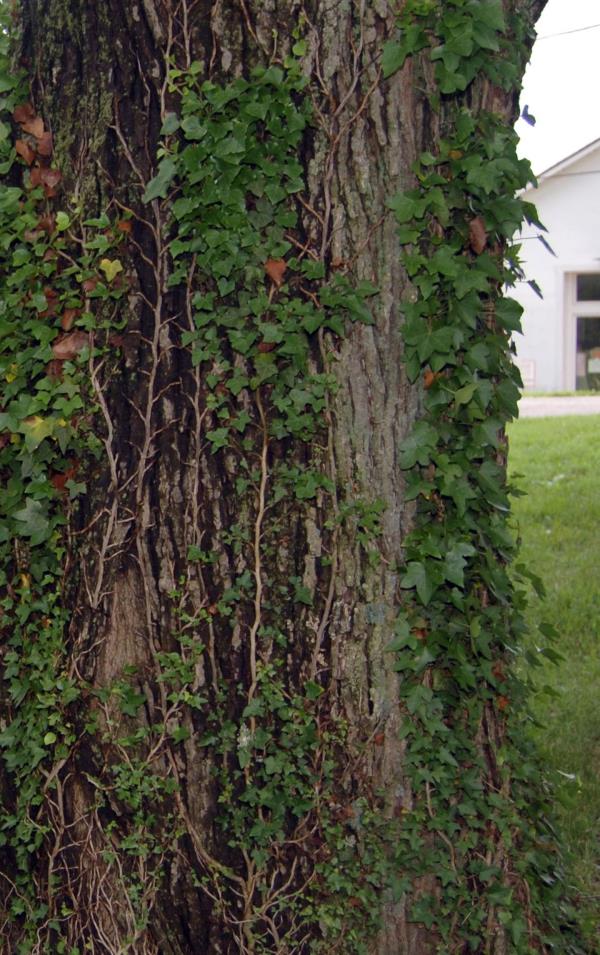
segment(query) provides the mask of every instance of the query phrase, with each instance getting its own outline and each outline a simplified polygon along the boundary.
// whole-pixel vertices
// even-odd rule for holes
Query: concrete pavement
[[[567,415],[589,415],[600,414],[600,395],[595,396],[570,396],[562,397],[556,396],[522,397],[519,402],[519,418],[536,417],[551,417]]]

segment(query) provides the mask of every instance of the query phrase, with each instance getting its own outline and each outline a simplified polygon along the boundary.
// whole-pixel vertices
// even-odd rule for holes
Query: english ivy
[[[406,563],[400,582],[405,600],[389,650],[394,653],[407,717],[404,732],[415,801],[399,834],[398,867],[405,875],[401,889],[408,892],[413,879],[431,877],[435,887],[412,898],[412,918],[437,933],[439,952],[484,951],[493,933],[503,930],[510,952],[580,951],[549,816],[549,807],[539,768],[528,752],[522,724],[527,722],[526,690],[514,667],[523,630],[523,578],[508,572],[516,551],[511,529],[504,426],[516,414],[521,380],[513,359],[512,334],[520,330],[521,307],[501,292],[521,277],[517,250],[510,245],[523,220],[537,222],[534,208],[516,196],[531,180],[530,164],[517,158],[515,134],[499,114],[469,109],[460,95],[478,74],[507,89],[514,88],[520,63],[509,43],[502,2],[408,0],[399,19],[399,39],[388,42],[383,53],[383,71],[388,78],[419,52],[434,64],[435,82],[429,100],[444,113],[445,135],[435,154],[423,153],[415,169],[416,187],[390,199],[403,249],[402,258],[413,292],[403,304],[406,372],[410,380],[423,388],[423,414],[404,445],[400,461],[407,480],[407,497],[418,502],[415,526],[405,543]]]
[[[544,794],[515,724],[526,694],[510,666],[522,631],[522,594],[507,574],[515,550],[510,531],[503,426],[516,413],[519,379],[511,358],[511,334],[519,328],[519,306],[499,293],[518,273],[505,260],[505,246],[533,209],[514,195],[528,180],[529,166],[516,158],[514,135],[495,114],[469,110],[460,94],[483,72],[492,84],[512,88],[519,76],[500,0],[408,0],[399,19],[399,35],[382,50],[383,74],[390,77],[417,53],[430,59],[437,82],[430,101],[444,110],[446,134],[434,153],[423,154],[415,170],[416,187],[388,201],[397,223],[411,293],[403,304],[407,375],[424,386],[424,414],[401,451],[408,499],[417,501],[417,518],[401,572],[402,609],[388,650],[401,679],[406,757],[415,800],[400,822],[384,820],[368,799],[336,803],[347,728],[329,717],[325,684],[318,676],[292,691],[284,678],[289,639],[277,622],[290,607],[311,608],[316,596],[298,575],[266,591],[254,636],[275,648],[266,661],[258,658],[252,686],[201,688],[194,684],[212,614],[233,620],[255,607],[258,575],[248,556],[254,532],[261,559],[272,555],[275,544],[257,528],[257,486],[274,514],[283,501],[306,509],[329,498],[333,515],[325,531],[348,525],[373,563],[385,501],[344,501],[333,507],[335,484],[315,453],[306,466],[283,456],[258,468],[261,440],[313,446],[336,378],[315,343],[324,332],[343,337],[349,321],[370,322],[371,285],[353,285],[294,241],[300,220],[296,198],[305,185],[297,154],[311,116],[298,59],[307,49],[299,36],[288,62],[259,69],[226,85],[200,81],[201,65],[170,72],[172,110],[165,117],[155,173],[142,198],[166,211],[171,290],[191,292],[191,320],[180,341],[208,391],[205,438],[214,455],[233,454],[242,512],[216,543],[236,556],[240,573],[212,606],[192,613],[183,590],[171,594],[178,620],[171,650],[156,653],[156,675],[171,708],[169,725],[139,726],[124,736],[122,717],[134,721],[145,701],[132,670],[94,696],[115,717],[100,729],[98,715],[89,710],[85,732],[117,745],[124,758],[110,768],[110,781],[92,779],[103,807],[108,787],[128,813],[129,828],[107,823],[111,853],[162,860],[185,831],[175,813],[160,816],[178,784],[149,770],[143,747],[168,738],[173,747],[187,742],[192,714],[202,713],[206,729],[200,743],[215,757],[220,829],[234,858],[254,874],[253,909],[243,929],[255,952],[274,951],[264,915],[282,920],[317,953],[343,937],[346,952],[364,952],[377,931],[382,893],[411,897],[411,917],[436,934],[439,952],[484,951],[491,931],[504,930],[510,952],[576,951]],[[6,487],[0,504],[0,604],[7,649],[3,660],[9,717],[0,737],[4,765],[17,794],[13,809],[0,815],[0,842],[16,860],[11,918],[23,925],[22,952],[27,952],[49,912],[32,879],[36,856],[49,835],[42,802],[75,742],[69,709],[82,690],[69,671],[64,642],[67,614],[61,603],[66,513],[86,487],[78,477],[79,460],[101,455],[87,370],[101,351],[111,354],[112,310],[127,289],[123,249],[129,221],[60,208],[60,177],[40,136],[24,137],[16,152],[10,126],[35,118],[22,84],[8,69],[5,31],[0,30],[0,374],[0,469]],[[280,878],[279,862],[300,831],[306,851],[289,892],[270,894]],[[241,882],[234,868],[216,863],[197,882],[222,901]],[[133,874],[126,888],[141,927],[148,917],[144,883]],[[187,561],[208,567],[218,562],[219,552],[192,545]],[[434,889],[410,894],[420,877],[434,878]],[[312,859],[307,833],[313,833],[320,852]],[[47,930],[60,937],[60,919]],[[482,737],[495,724],[499,736]]]

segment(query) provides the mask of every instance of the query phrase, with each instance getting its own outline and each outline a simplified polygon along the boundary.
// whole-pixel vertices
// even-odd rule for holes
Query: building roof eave
[[[538,185],[551,178],[566,171],[571,166],[575,163],[585,158],[600,147],[600,138],[597,138],[578,150],[544,170],[536,176]]]

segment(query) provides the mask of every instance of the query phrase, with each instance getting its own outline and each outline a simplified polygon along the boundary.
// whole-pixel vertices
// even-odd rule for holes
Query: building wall
[[[527,390],[545,391],[567,389],[574,387],[574,317],[568,302],[574,297],[572,276],[578,272],[600,272],[600,143],[593,151],[541,182],[537,189],[528,191],[523,197],[537,205],[539,217],[549,231],[544,235],[556,254],[555,259],[536,237],[540,230],[527,226],[522,232],[522,257],[527,277],[536,281],[542,290],[543,300],[525,282],[520,283],[511,293],[524,307],[523,336],[516,336],[517,360],[522,369]]]

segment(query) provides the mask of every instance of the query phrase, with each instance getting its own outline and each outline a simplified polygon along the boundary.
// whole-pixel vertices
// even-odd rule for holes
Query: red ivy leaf
[[[483,252],[487,244],[487,233],[483,219],[479,215],[470,221],[469,226],[469,242],[472,250],[478,255]]]
[[[52,212],[47,215],[43,216],[39,219],[37,224],[37,228],[45,232],[50,235],[54,232],[56,225],[56,221],[55,216]]]
[[[41,157],[48,158],[52,156],[53,150],[53,144],[52,133],[49,131],[45,131],[39,139],[37,147],[37,152]]]
[[[55,196],[57,187],[62,179],[62,173],[57,169],[40,169],[40,182],[42,183],[46,197],[51,198]]]
[[[52,344],[52,352],[55,358],[61,360],[70,360],[76,357],[89,343],[89,334],[81,330],[75,330],[63,336]]]
[[[29,121],[35,117],[35,111],[31,103],[25,103],[16,107],[13,113],[13,119],[18,123],[22,124]]]
[[[63,367],[64,361],[60,359],[52,359],[46,367],[46,374],[51,381],[62,381],[63,377]]]
[[[39,140],[44,134],[44,124],[42,118],[38,116],[34,116],[34,117],[25,121],[21,122],[22,129]]]
[[[64,473],[54,473],[51,477],[51,482],[57,491],[61,492],[61,493],[66,491],[66,483],[76,477],[79,466],[79,461],[76,460]]]
[[[265,271],[269,277],[278,288],[282,285],[283,277],[287,267],[285,260],[281,259],[268,259],[264,265]]]
[[[65,310],[61,318],[61,328],[66,332],[70,331],[76,319],[80,314],[80,309],[71,308]]]
[[[15,142],[15,149],[17,153],[24,161],[29,166],[31,166],[35,158],[34,150],[31,147],[25,140],[17,139]]]

